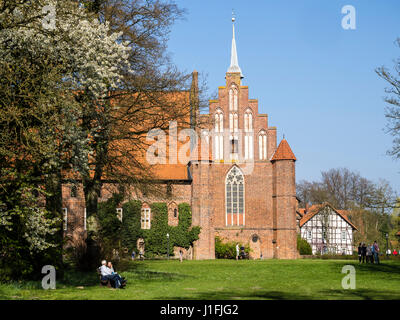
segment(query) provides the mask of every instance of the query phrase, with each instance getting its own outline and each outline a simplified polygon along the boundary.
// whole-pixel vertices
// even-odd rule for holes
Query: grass
[[[121,274],[129,280],[126,289],[117,290],[99,286],[98,278],[95,272],[87,273],[67,272],[64,280],[57,282],[56,290],[42,290],[40,282],[16,282],[8,284],[0,284],[0,299],[77,299],[81,300],[92,299],[155,299],[159,300],[198,299],[311,299],[400,299],[400,261],[382,261],[382,265],[359,265],[358,262],[339,260],[302,259],[293,261],[287,260],[238,261],[229,260],[185,261],[181,263],[175,260],[168,261],[162,260],[129,262]],[[356,289],[344,290],[341,285],[342,280],[345,275],[341,273],[342,267],[348,264],[354,265],[356,270]]]

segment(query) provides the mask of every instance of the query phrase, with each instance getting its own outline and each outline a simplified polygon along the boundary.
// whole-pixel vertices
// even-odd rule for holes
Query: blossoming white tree
[[[0,160],[2,164],[0,196],[1,217],[0,236],[8,244],[1,247],[2,256],[7,256],[10,252],[8,245],[15,245],[20,237],[15,231],[22,231],[30,252],[43,251],[53,245],[54,238],[48,237],[54,234],[54,224],[61,213],[61,169],[71,167],[79,170],[88,165],[88,158],[92,150],[88,139],[100,129],[96,123],[92,124],[89,131],[83,132],[79,126],[87,114],[99,112],[98,108],[108,107],[103,102],[111,89],[120,87],[122,72],[130,72],[129,64],[127,60],[130,48],[120,39],[120,34],[111,32],[107,23],[102,23],[74,1],[49,1],[22,1],[13,7],[4,2],[0,14],[0,76],[2,80],[0,84]],[[49,216],[39,203],[31,201],[26,203],[30,208],[22,210],[16,208],[22,201],[21,194],[28,195],[32,189],[40,193],[43,189]],[[54,29],[43,28],[43,19],[47,17],[41,10],[43,5],[54,8],[56,21]],[[61,245],[60,237],[56,244]],[[44,183],[45,189],[39,188]]]

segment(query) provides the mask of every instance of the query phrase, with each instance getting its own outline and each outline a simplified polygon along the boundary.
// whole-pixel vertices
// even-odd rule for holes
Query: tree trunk
[[[58,267],[57,270],[57,277],[62,279],[63,275],[63,227],[62,204],[62,182],[61,171],[57,170],[56,172],[49,174],[45,181],[45,185],[46,191],[50,194],[46,198],[46,209],[51,215],[51,217],[56,217],[60,218],[59,230],[53,235],[54,239],[54,243],[58,244],[54,251],[55,256],[54,259]]]

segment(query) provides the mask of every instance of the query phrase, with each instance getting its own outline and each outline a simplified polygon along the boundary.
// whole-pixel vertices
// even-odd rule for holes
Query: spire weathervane
[[[237,54],[235,36],[235,31],[234,24],[236,19],[235,16],[233,9],[232,12],[232,30],[233,34],[232,39],[231,58],[231,62],[230,66],[228,70],[228,73],[240,73],[240,76],[243,77],[240,67],[239,67]]]

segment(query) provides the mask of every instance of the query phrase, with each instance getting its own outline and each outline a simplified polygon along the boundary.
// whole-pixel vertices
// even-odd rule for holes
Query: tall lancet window
[[[232,111],[237,111],[238,109],[238,91],[234,84],[232,85],[229,91],[229,110]]]
[[[219,160],[223,159],[224,152],[223,139],[223,114],[221,110],[219,109],[218,108],[215,114],[215,132],[214,139],[215,160]]]
[[[249,109],[245,111],[244,120],[244,133],[245,131],[244,140],[244,148],[245,148],[244,152],[244,156],[246,160],[249,159],[253,159],[253,153],[254,155],[253,148],[253,117],[252,113],[250,109]]]
[[[226,187],[226,225],[229,226],[235,226],[233,225],[244,226],[245,224],[244,196],[244,177],[242,173],[238,167],[234,166],[227,174],[225,183]]]
[[[233,133],[237,133],[238,131],[238,117],[237,113],[230,113],[229,118],[230,116],[230,132]]]
[[[239,145],[238,132],[238,114],[232,111],[229,115],[230,137],[229,142],[230,140],[230,156],[231,160],[238,160],[238,149]]]
[[[259,141],[259,159],[262,160],[266,160],[267,158],[267,135],[265,131],[263,130],[261,131],[260,131],[258,139]]]

